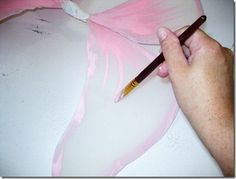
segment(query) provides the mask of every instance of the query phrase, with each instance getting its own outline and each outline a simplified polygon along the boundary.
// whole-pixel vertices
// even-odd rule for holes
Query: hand
[[[180,107],[199,136],[202,141],[219,164],[225,176],[233,176],[234,166],[233,164],[234,152],[233,107],[233,54],[231,50],[223,47],[216,41],[200,30],[197,30],[186,42],[182,48],[177,37],[187,28],[179,29],[176,34],[165,28],[160,28],[158,34],[162,51],[165,58],[165,62],[159,66],[159,76],[164,77],[169,76],[177,100]]]

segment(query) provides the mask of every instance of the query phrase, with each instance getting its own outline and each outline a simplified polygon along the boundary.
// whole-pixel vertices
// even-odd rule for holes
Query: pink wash
[[[35,1],[31,0],[23,0],[19,1],[11,0],[1,0],[0,5],[1,8],[10,9],[26,9],[40,7],[60,7],[60,0],[39,0]]]
[[[131,40],[143,44],[157,44],[159,43],[158,39],[156,35],[156,31],[160,26],[164,26],[168,27],[173,30],[176,30],[181,27],[185,25],[190,25],[194,19],[187,17],[190,16],[191,18],[191,8],[187,11],[184,3],[180,4],[176,1],[160,0],[130,0],[116,7],[106,11],[94,15],[90,17],[90,20],[106,27],[113,31],[114,31]],[[202,6],[201,5],[200,0],[196,0],[192,1],[189,1],[195,3],[195,6],[197,13],[199,16],[203,14]],[[178,22],[180,19],[184,19],[182,23]]]
[[[95,60],[96,62],[96,54],[92,52],[91,46],[94,41],[93,37],[90,35],[88,39],[87,48],[88,54],[89,66],[87,70],[87,80],[84,88],[82,97],[81,98],[78,106],[70,123],[65,132],[61,138],[56,148],[54,155],[52,166],[52,176],[60,176],[63,165],[63,157],[64,151],[63,149],[65,145],[66,141],[78,127],[84,115],[86,110],[85,107],[86,98],[90,79],[94,74],[96,67]]]
[[[52,168],[52,176],[60,176],[63,165],[64,147],[67,141],[77,129],[86,112],[86,103],[87,93],[89,86],[89,82],[96,70],[96,60],[97,56],[93,49],[94,43],[99,45],[106,57],[105,60],[105,69],[103,81],[103,86],[105,86],[108,78],[109,64],[108,53],[111,52],[115,55],[118,62],[119,75],[119,79],[116,92],[118,93],[122,87],[124,79],[123,58],[125,56],[129,56],[128,51],[123,51],[122,44],[116,44],[106,43],[111,40],[105,34],[103,29],[104,27],[121,35],[120,38],[127,38],[133,41],[133,46],[136,46],[137,52],[144,54],[150,61],[155,56],[137,44],[139,43],[156,44],[159,42],[156,38],[156,28],[165,25],[165,22],[173,20],[178,17],[172,16],[177,12],[176,8],[168,6],[164,8],[160,4],[167,2],[166,0],[131,0],[126,3],[124,3],[117,7],[91,16],[88,24],[90,29],[90,34],[88,39],[87,46],[89,65],[87,76],[87,80],[82,97],[72,120],[62,137],[55,151]],[[173,101],[173,103],[167,112],[160,126],[157,127],[149,136],[144,143],[134,147],[120,158],[116,160],[113,164],[104,171],[104,175],[111,176],[115,175],[128,164],[138,158],[162,137],[171,125],[175,117],[178,107],[176,101]],[[11,15],[19,13],[27,9],[32,9],[44,7],[55,8],[60,8],[60,0],[39,0],[35,1],[29,0],[23,0],[19,1],[11,0],[2,0],[0,3],[0,20]],[[203,14],[200,0],[194,0],[199,16]],[[133,59],[129,59],[128,63],[136,69],[143,68]],[[159,17],[158,19],[153,17]]]
[[[174,14],[175,8],[173,7],[161,8],[162,3],[166,0],[158,0],[154,2],[153,0],[131,0],[116,7],[112,9],[108,10],[103,13],[96,14],[90,17],[90,21],[91,20],[105,26],[113,31],[115,31],[128,38],[131,40],[146,44],[157,44],[158,42],[155,33],[157,26],[161,26],[167,21],[172,18],[172,14]],[[159,16],[158,20],[155,18],[158,11]],[[151,6],[150,4],[155,4]]]
[[[160,126],[156,128],[156,129],[143,144],[134,148],[130,151],[123,155],[123,157],[119,159],[115,162],[112,165],[112,166],[105,171],[105,175],[110,176],[114,176],[118,174],[122,169],[130,163],[135,160],[139,157],[143,155],[146,151],[158,141],[162,138],[171,125],[173,121],[174,120],[178,110],[178,106],[176,102],[175,100],[164,118]]]
[[[132,19],[139,18],[134,11],[148,5],[151,0],[132,0],[130,1],[110,10],[91,16],[89,21],[90,33],[90,37],[88,40],[88,59],[90,63],[88,70],[89,71],[87,85],[89,84],[89,80],[96,68],[94,64],[96,56],[92,51],[91,44],[97,42],[105,55],[105,69],[103,83],[103,87],[106,82],[108,77],[109,62],[108,61],[108,52],[111,51],[117,58],[120,78],[117,90],[117,94],[121,90],[124,78],[123,73],[122,56],[128,54],[121,54],[124,53],[120,49],[116,49],[117,44],[113,46],[107,38],[106,34],[102,32],[102,28],[104,28],[94,24],[99,24],[109,29],[119,33],[121,35],[137,42],[153,44],[158,43],[151,37],[156,36],[155,31],[157,26],[161,26],[166,21],[173,17],[167,16],[173,12],[175,8],[168,8],[164,10],[160,10],[157,14],[162,14],[161,18],[155,24],[153,19],[148,20],[144,18],[140,21],[133,22]],[[138,158],[161,138],[169,128],[173,121],[178,110],[178,106],[175,100],[173,103],[163,120],[161,124],[147,139],[144,143],[133,148],[118,159],[108,168],[104,172],[104,176],[114,176],[128,164]],[[61,139],[61,141],[57,147],[57,151],[54,156],[52,174],[54,176],[60,176],[63,163],[62,161],[63,153],[63,149],[69,134],[65,133]],[[83,105],[78,107],[78,111],[76,112],[71,124],[68,127],[67,131],[73,131],[74,125],[79,125],[79,123],[82,119],[85,112],[86,94],[86,89],[84,95],[82,98]],[[195,0],[199,15],[203,14],[203,13],[200,1]],[[137,48],[137,50],[142,50],[142,52],[152,59],[154,57],[145,50],[141,48]],[[120,19],[119,24],[112,23],[114,17],[118,17],[120,15]],[[151,15],[157,12],[151,6],[147,15]],[[131,59],[130,60],[130,64],[135,67],[139,64]],[[120,26],[127,29],[119,29]],[[130,2],[134,2],[130,7]],[[145,23],[144,27],[141,25]],[[133,16],[134,13],[137,16]],[[127,15],[125,19],[123,17]],[[132,35],[129,36],[130,32]]]
[[[61,8],[61,0],[0,0],[0,20],[9,17],[13,15],[18,14],[26,10],[32,10],[38,8]]]
[[[79,125],[86,111],[85,107],[86,99],[87,94],[86,93],[89,86],[90,80],[93,76],[94,72],[96,69],[95,60],[96,62],[96,54],[93,53],[92,44],[96,41],[104,53],[107,58],[109,51],[116,55],[119,66],[119,84],[117,90],[118,93],[122,88],[123,74],[123,67],[122,56],[127,54],[122,54],[122,44],[110,44],[106,43],[114,39],[112,39],[104,33],[103,29],[104,27],[99,28],[99,25],[89,20],[90,33],[87,45],[88,51],[89,68],[88,69],[87,82],[85,86],[84,94],[77,110],[74,117],[60,141],[57,147],[54,158],[52,168],[52,176],[61,176],[61,171],[63,167],[63,159],[64,147],[68,139],[77,128]],[[173,121],[178,110],[178,106],[175,100],[174,100],[166,113],[166,115],[163,119],[161,125],[156,128],[149,136],[144,143],[140,143],[140,145],[134,147],[120,158],[118,159],[110,166],[104,171],[104,176],[114,176],[128,164],[133,161],[139,157],[143,154],[162,137],[169,128]],[[135,49],[147,57],[147,60],[153,59],[155,56],[147,51],[147,50],[136,44],[133,44]],[[106,83],[107,76],[109,67],[108,63],[108,59],[106,58],[104,77],[103,83]],[[137,69],[141,67],[134,59],[130,58],[128,63]],[[120,49],[117,48],[120,46]]]

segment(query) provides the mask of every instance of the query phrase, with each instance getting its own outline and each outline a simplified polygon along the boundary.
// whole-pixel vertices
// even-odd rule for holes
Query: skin
[[[233,81],[233,59],[234,59],[232,51],[223,47],[215,40],[199,29],[187,40],[185,44],[181,47],[177,36],[181,34],[187,27],[178,30],[175,34],[166,28],[160,28],[158,32],[161,48],[165,58],[165,62],[160,65],[158,73],[160,77],[169,77],[178,103],[183,112],[188,119],[205,146],[206,146],[221,168],[225,176],[234,176],[234,129],[233,110],[234,106]]]

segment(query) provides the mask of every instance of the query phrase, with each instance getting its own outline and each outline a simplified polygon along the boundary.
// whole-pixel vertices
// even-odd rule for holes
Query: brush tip
[[[118,103],[122,98],[123,100],[124,95],[123,92],[122,92],[118,93],[118,94],[114,100],[115,103]]]

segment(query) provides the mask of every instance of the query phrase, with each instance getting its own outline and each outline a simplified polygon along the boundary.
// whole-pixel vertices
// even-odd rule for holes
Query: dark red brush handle
[[[150,63],[135,79],[139,84],[141,82],[151,73],[165,60],[162,52],[161,54]],[[200,17],[190,26],[178,37],[181,45],[183,45],[186,40],[204,23],[206,21],[207,17],[204,15]]]

